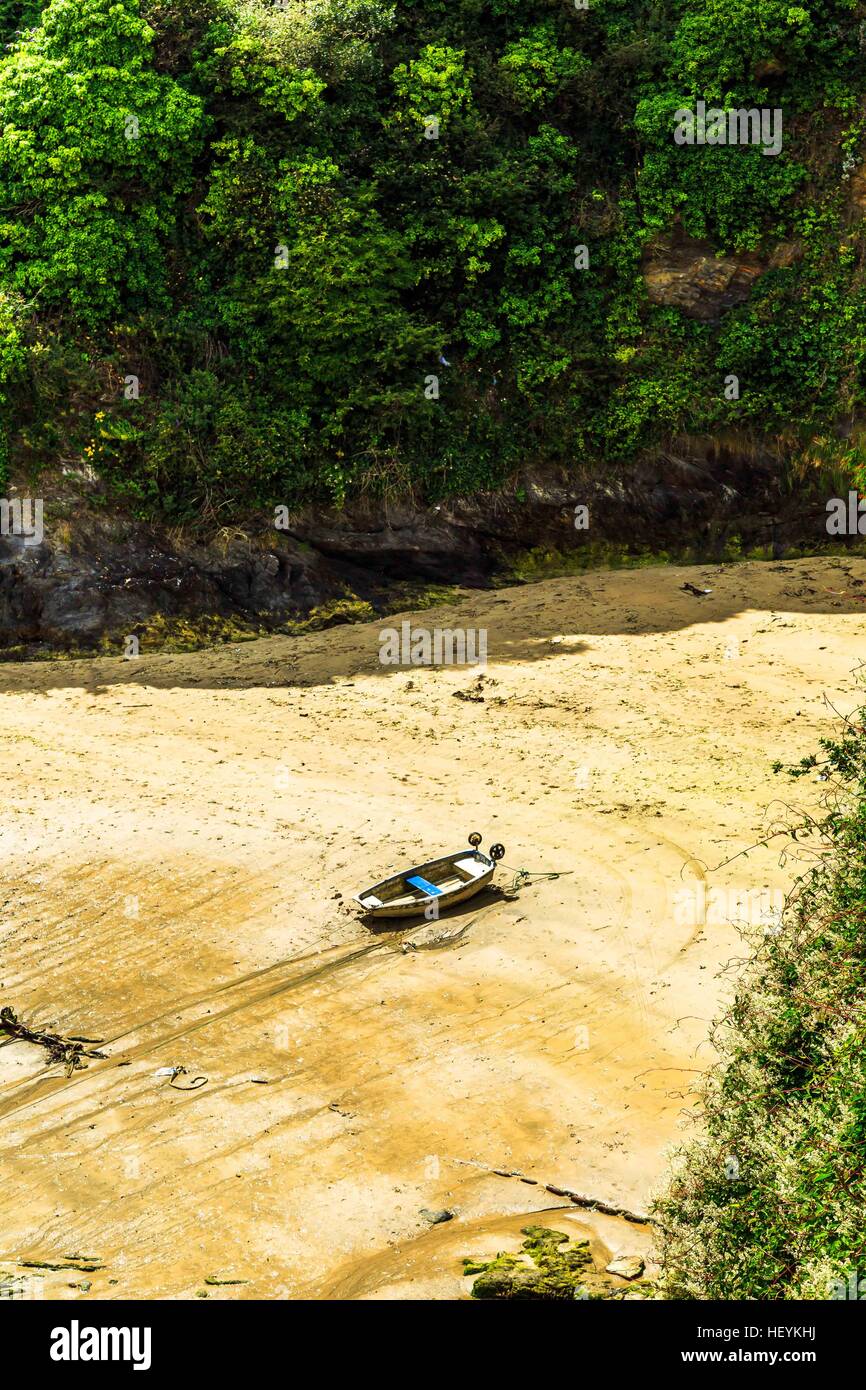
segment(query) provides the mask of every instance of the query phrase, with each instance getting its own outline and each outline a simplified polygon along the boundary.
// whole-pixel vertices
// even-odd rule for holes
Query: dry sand
[[[209,1297],[461,1297],[461,1257],[517,1248],[528,1213],[593,1237],[599,1255],[647,1249],[647,1229],[562,1207],[546,1182],[642,1210],[665,1170],[667,1149],[682,1139],[697,1072],[710,1060],[707,1028],[732,980],[719,971],[743,952],[736,924],[744,893],[789,888],[798,865],[772,847],[715,868],[761,837],[793,791],[768,766],[810,753],[833,720],[825,696],[847,711],[857,700],[852,672],[866,650],[866,562],[817,560],[593,574],[465,597],[458,606],[414,615],[420,625],[488,629],[487,670],[382,667],[377,633],[399,619],[187,655],[0,667],[0,720],[7,777],[1,817],[4,872],[0,924],[0,998],[30,1024],[102,1039],[108,1056],[68,1079],[29,1043],[0,1047],[3,1185],[0,1189],[0,1265],[96,1256],[102,1269],[44,1271],[38,1287],[53,1298],[112,1297],[192,1297],[213,1274],[247,1283],[208,1286]],[[450,948],[402,951],[400,934],[374,933],[355,915],[349,895],[393,869],[461,845],[473,829],[506,844],[508,866],[568,872],[508,899],[489,896],[455,910],[467,932]],[[202,1089],[183,1095],[154,1073],[174,1064],[209,1078]],[[805,778],[792,795],[814,807],[821,788]],[[453,1209],[454,1220],[431,1228],[420,1209]],[[714,591],[700,600],[679,588],[685,581]]]

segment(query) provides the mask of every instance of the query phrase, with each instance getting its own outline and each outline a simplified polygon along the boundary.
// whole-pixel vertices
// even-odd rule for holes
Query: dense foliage
[[[841,737],[823,744],[824,758],[807,758],[792,774],[802,776],[818,766],[828,788],[826,815],[819,823],[809,820],[794,832],[818,859],[799,883],[780,924],[760,937],[729,1014],[715,1030],[720,1058],[704,1093],[705,1136],[682,1152],[670,1188],[656,1208],[664,1227],[665,1285],[668,1296],[725,1299],[862,1299],[866,1294],[863,1251],[866,1222],[866,1175],[863,1158],[866,1141],[866,709],[844,726]]]
[[[864,405],[863,222],[851,212],[851,181],[863,159],[864,28],[859,0],[588,0],[426,0],[58,0],[0,1],[0,415],[16,469],[87,462],[143,510],[159,508],[181,518],[313,497],[340,499],[360,488],[439,494],[499,484],[520,465],[594,460],[613,467],[672,431],[744,426],[857,461],[856,432],[840,442],[832,427]],[[712,326],[648,303],[640,264],[648,240],[677,224],[721,250],[751,248],[768,255],[784,239],[798,250],[760,279],[749,301]],[[785,147],[772,159],[756,147],[680,147],[673,142],[674,111],[699,99],[784,109]],[[740,400],[726,400],[722,383],[729,372],[742,380]]]

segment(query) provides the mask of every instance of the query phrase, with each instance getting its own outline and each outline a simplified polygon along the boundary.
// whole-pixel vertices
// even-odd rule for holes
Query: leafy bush
[[[166,248],[174,233],[177,202],[190,187],[191,163],[203,140],[203,115],[200,101],[171,80],[149,71],[153,34],[138,14],[138,0],[53,0],[42,16],[42,24],[22,40],[0,67],[0,207],[0,279],[8,288],[39,296],[42,305],[67,305],[86,326],[94,325],[135,306],[156,302],[170,304],[164,267]]]
[[[663,1225],[664,1285],[668,1296],[684,1298],[767,1299],[847,1297],[850,1277],[863,1275],[863,1231],[866,1218],[866,1172],[863,1161],[866,1121],[866,709],[845,724],[841,737],[823,742],[823,760],[806,759],[794,774],[820,769],[829,789],[824,817],[792,829],[818,853],[818,864],[801,878],[780,924],[754,940],[754,956],[739,984],[733,1005],[714,1032],[720,1060],[708,1079],[703,1099],[704,1136],[681,1151],[670,1185],[655,1206]]]

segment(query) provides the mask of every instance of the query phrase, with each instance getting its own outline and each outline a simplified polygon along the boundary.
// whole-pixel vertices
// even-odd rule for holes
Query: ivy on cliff
[[[732,425],[789,433],[793,450],[864,405],[863,221],[852,209],[851,180],[862,161],[863,28],[855,0],[770,1],[761,7],[725,0],[595,0],[583,11],[567,0],[283,0],[0,0],[0,291],[14,307],[14,358],[0,383],[13,466],[31,473],[62,458],[85,458],[140,509],[186,518],[378,489],[436,495],[499,485],[524,463],[615,467],[674,432]],[[798,249],[760,280],[749,302],[709,326],[649,304],[640,267],[649,242],[677,226],[721,251]],[[697,101],[781,107],[786,139],[777,158],[757,148],[682,148],[672,141],[673,112]],[[725,401],[721,383],[731,371],[742,380],[740,400]],[[137,376],[139,396],[126,400],[122,383]],[[854,436],[838,453],[857,462]]]

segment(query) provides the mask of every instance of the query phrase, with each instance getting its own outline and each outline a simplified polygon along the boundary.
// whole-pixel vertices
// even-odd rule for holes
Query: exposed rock
[[[518,1254],[499,1253],[494,1260],[464,1259],[464,1275],[474,1277],[471,1293],[473,1298],[485,1300],[504,1300],[588,1301],[651,1298],[655,1295],[652,1282],[623,1284],[616,1278],[595,1269],[588,1240],[572,1241],[566,1233],[539,1226],[526,1226],[521,1233],[526,1237]],[[634,1274],[625,1277],[636,1280],[640,1275]],[[644,1267],[639,1260],[641,1274]]]
[[[454,1212],[448,1209],[432,1210],[424,1208],[420,1210],[419,1214],[430,1226],[448,1222],[454,1218]]]
[[[584,1291],[591,1297],[603,1296],[596,1290],[588,1291],[587,1275],[592,1273],[592,1261],[588,1240],[572,1244],[567,1234],[539,1226],[526,1226],[522,1232],[526,1237],[519,1255],[500,1254],[493,1261],[485,1262],[468,1260],[464,1262],[464,1274],[477,1274],[472,1289],[472,1298],[484,1300],[500,1299],[517,1300],[573,1300]]]
[[[177,542],[156,528],[131,524],[125,517],[108,513],[95,516],[83,508],[74,523],[57,522],[47,511],[44,539],[36,546],[15,535],[0,536],[0,645],[48,645],[56,649],[96,646],[105,638],[117,642],[158,618],[161,623],[200,616],[266,627],[289,615],[307,614],[315,607],[344,594],[351,581],[365,575],[331,563],[294,539],[274,531],[236,539],[227,546]]]
[[[790,267],[802,259],[803,251],[802,244],[798,241],[780,243],[773,252],[768,263],[768,269],[772,270]]]
[[[655,304],[679,308],[686,316],[707,322],[718,321],[724,313],[747,300],[756,281],[768,266],[756,253],[746,252],[719,256],[709,242],[676,235],[657,239],[647,250],[644,257],[643,273],[649,299]]]
[[[372,510],[360,507],[326,518],[310,515],[298,521],[292,534],[331,559],[351,560],[352,565],[374,565],[380,574],[398,576],[411,572],[428,579],[451,581],[457,568],[468,583],[482,579],[487,571],[480,542],[470,527],[464,527],[449,509],[439,505],[422,511],[405,506],[386,508],[381,506]]]
[[[781,59],[773,57],[758,61],[755,65],[753,71],[755,82],[762,83],[783,77],[787,71],[786,65]]]
[[[857,216],[863,216],[866,212],[866,162],[851,174],[849,185],[852,209]]]
[[[643,1273],[645,1268],[644,1260],[638,1256],[616,1256],[606,1267],[606,1272],[628,1280],[638,1279]]]
[[[712,438],[681,437],[615,474],[580,464],[537,473],[528,469],[500,492],[452,498],[436,507],[349,504],[343,513],[319,509],[295,518],[292,531],[275,531],[268,515],[248,519],[245,534],[186,539],[112,511],[105,501],[97,511],[86,499],[62,498],[46,479],[44,541],[30,547],[18,536],[0,537],[0,648],[9,654],[50,650],[97,650],[122,654],[126,635],[141,635],[142,652],[170,644],[193,646],[311,624],[317,628],[420,606],[413,598],[433,575],[450,585],[485,586],[499,573],[520,579],[621,561],[645,548],[648,534],[657,552],[721,560],[731,542],[734,553],[783,555],[787,546],[813,547],[826,540],[826,495],[786,487],[782,461],[750,437],[730,431]],[[790,263],[800,252],[794,242],[777,249],[778,265]],[[576,509],[588,509],[589,531],[575,528]],[[838,427],[850,435],[857,423],[851,419]]]

